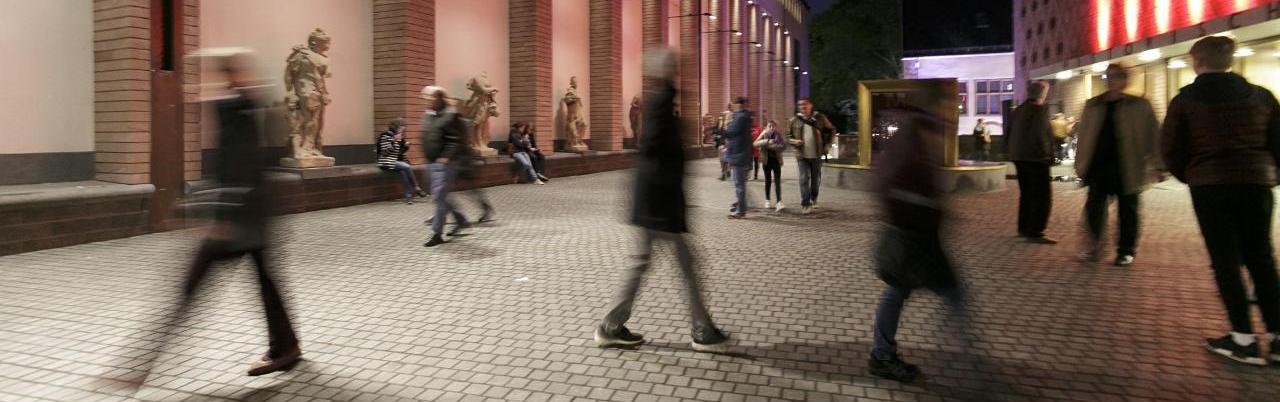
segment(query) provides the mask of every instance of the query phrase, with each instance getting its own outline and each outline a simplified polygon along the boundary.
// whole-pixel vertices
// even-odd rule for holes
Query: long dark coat
[[[632,223],[648,229],[677,233],[687,232],[686,201],[683,185],[685,170],[684,147],[680,133],[680,121],[674,114],[674,100],[677,92],[670,82],[665,82],[656,90],[646,93],[645,98],[641,139],[636,169],[636,178],[633,199]]]

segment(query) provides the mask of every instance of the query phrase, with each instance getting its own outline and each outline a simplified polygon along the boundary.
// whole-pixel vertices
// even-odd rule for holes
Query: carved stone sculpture
[[[325,108],[331,102],[325,80],[331,75],[326,54],[330,46],[330,37],[322,30],[318,28],[309,35],[307,46],[295,46],[288,57],[284,80],[286,92],[285,100],[288,111],[288,120],[290,128],[289,141],[289,156],[281,158],[281,166],[296,168],[327,167],[334,165],[334,158],[323,155],[323,132]]]
[[[487,74],[482,72],[479,76],[470,78],[467,82],[467,88],[471,93],[470,97],[464,102],[461,113],[472,122],[471,138],[467,141],[477,156],[492,156],[497,155],[498,151],[488,146],[490,138],[490,118],[499,116],[498,106],[495,97],[499,90],[492,87],[487,78]]]
[[[629,119],[632,136],[636,138],[640,137],[640,126],[642,110],[640,98],[637,94],[631,101],[629,115]]]
[[[564,124],[565,142],[564,149],[568,152],[584,152],[590,150],[584,140],[587,134],[587,125],[582,115],[583,102],[577,93],[577,86],[576,77],[571,77],[569,86],[562,100],[564,111]]]

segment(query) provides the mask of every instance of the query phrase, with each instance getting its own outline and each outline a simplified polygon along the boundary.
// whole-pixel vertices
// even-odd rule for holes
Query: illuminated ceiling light
[[[753,5],[756,3],[752,0],[748,0],[747,3],[749,5]]]
[[[1242,48],[1238,48],[1234,54],[1235,57],[1246,57],[1254,55],[1255,51],[1253,49],[1246,47]]]
[[[785,60],[783,62],[784,65],[788,65],[789,63],[789,61]]]
[[[1185,68],[1187,67],[1187,63],[1183,60],[1173,60],[1168,63],[1168,68],[1171,69],[1178,69]]]
[[[1072,78],[1073,74],[1073,72],[1069,70],[1065,70],[1067,71],[1063,71],[1056,74],[1056,78],[1059,80],[1066,80]]]
[[[1141,52],[1138,56],[1139,60],[1146,62],[1154,61],[1159,59],[1163,56],[1159,49],[1151,49]]]
[[[717,16],[715,15],[709,15],[708,18],[711,21],[715,21],[717,20]]]
[[[1255,2],[1254,0],[1234,0],[1235,11],[1237,12],[1246,10],[1253,7]]]
[[[804,71],[800,74],[804,75],[808,75],[808,72],[806,71]]]
[[[784,35],[789,35],[789,30],[784,30]]]
[[[760,48],[763,46],[761,43],[757,43],[756,42],[755,47]]]
[[[743,36],[743,32],[739,31],[737,31],[736,30],[735,35],[741,37],[739,36]]]
[[[763,12],[762,15],[763,17],[767,17],[770,15],[767,12]]]
[[[800,68],[799,66],[795,66],[794,68],[793,66],[793,70],[799,70]]]
[[[1109,64],[1106,62],[1098,62],[1100,63],[1096,63],[1091,66],[1091,70],[1096,73],[1100,73],[1105,72]]]

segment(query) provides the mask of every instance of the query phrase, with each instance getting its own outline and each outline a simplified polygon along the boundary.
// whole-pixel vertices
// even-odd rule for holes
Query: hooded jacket
[[[1193,83],[1185,87],[1170,103],[1163,130],[1161,146],[1165,164],[1174,176],[1191,186],[1220,185],[1252,185],[1275,186],[1277,181],[1276,169],[1280,158],[1280,106],[1273,94],[1264,88],[1249,83],[1242,77],[1233,73],[1206,73],[1199,75]]]

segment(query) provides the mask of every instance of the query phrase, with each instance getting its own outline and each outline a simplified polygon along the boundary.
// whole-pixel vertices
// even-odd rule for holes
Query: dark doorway
[[[183,16],[183,0],[151,0],[151,69],[152,75],[151,102],[151,144],[150,177],[155,191],[150,207],[150,222],[154,230],[164,230],[168,228],[170,220],[178,217],[174,212],[174,205],[183,192],[184,181],[183,90],[182,80]]]

